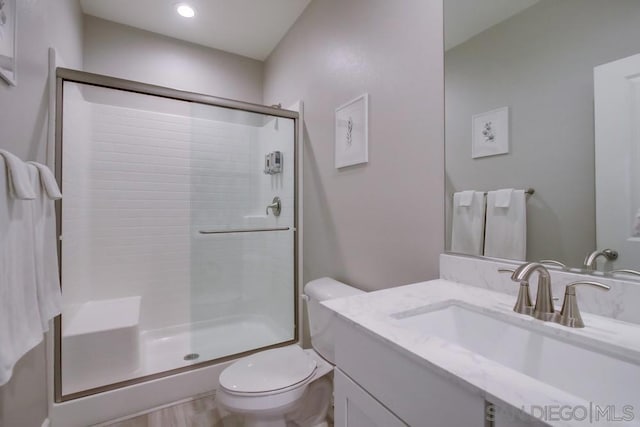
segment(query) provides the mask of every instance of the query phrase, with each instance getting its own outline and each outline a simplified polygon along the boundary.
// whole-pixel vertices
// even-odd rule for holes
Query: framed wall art
[[[509,107],[502,108],[479,114],[473,116],[472,121],[472,158],[477,158],[505,154],[509,153]]]
[[[368,102],[369,98],[368,94],[364,94],[337,108],[335,112],[335,167],[340,168],[369,162],[368,161]]]
[[[16,57],[17,51],[17,0],[0,0],[0,77],[14,87],[17,83]]]

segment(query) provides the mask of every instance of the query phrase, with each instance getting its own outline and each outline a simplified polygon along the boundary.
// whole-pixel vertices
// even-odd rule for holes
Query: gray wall
[[[18,87],[11,87],[0,79],[0,128],[2,132],[0,139],[0,147],[8,150],[23,159],[44,161],[46,153],[46,138],[49,95],[48,90],[48,47],[56,47],[66,62],[72,66],[82,68],[82,15],[77,0],[32,0],[18,2],[18,60],[17,69]]]
[[[32,0],[18,2],[18,87],[10,87],[0,81],[0,128],[2,132],[0,148],[9,150],[25,160],[45,161],[48,111],[48,47],[54,47],[69,66],[82,68],[82,15],[77,0]],[[41,344],[21,359],[14,370],[13,378],[8,384],[0,388],[0,427],[39,427],[47,416],[47,404],[45,345]]]
[[[89,16],[85,17],[84,63],[86,71],[108,75],[167,87],[256,103],[262,103],[263,89],[263,62],[186,42]]]
[[[575,266],[581,265],[585,254],[595,249],[595,200],[593,102],[593,67],[640,52],[640,3],[636,0],[543,0],[535,6],[446,52],[446,149],[447,201],[451,200],[451,192],[467,189],[535,188],[537,194],[528,201],[528,259],[554,258]],[[511,116],[511,152],[507,155],[477,159],[471,159],[471,116],[491,109],[509,105]]]
[[[438,274],[438,255],[444,247],[443,224],[443,125],[442,2],[437,0],[404,0],[400,2],[383,0],[323,0],[312,2],[269,58],[265,70],[265,103],[289,105],[299,99],[304,100],[305,118],[304,199],[304,282],[323,276],[331,276],[364,289],[371,290],[435,278]],[[334,169],[334,112],[336,107],[365,92],[370,94],[369,164],[340,170]]]

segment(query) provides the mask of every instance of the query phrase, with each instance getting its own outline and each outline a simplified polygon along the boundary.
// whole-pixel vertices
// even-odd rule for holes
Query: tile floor
[[[214,394],[159,409],[148,413],[124,420],[112,423],[102,424],[95,427],[242,427],[242,423],[240,419],[236,417],[230,416],[223,417],[218,408],[215,402],[215,395]]]
[[[92,427],[243,427],[242,417],[224,414],[221,412],[215,401],[215,393],[185,401],[168,406],[143,414],[122,420],[100,424]],[[333,427],[333,422],[329,421],[327,427]]]

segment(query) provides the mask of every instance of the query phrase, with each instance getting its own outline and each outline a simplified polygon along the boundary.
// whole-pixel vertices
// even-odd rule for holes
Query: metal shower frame
[[[63,117],[64,83],[69,82],[146,95],[255,113],[294,120],[294,213],[293,236],[294,284],[294,338],[288,341],[221,358],[119,382],[65,395],[62,392],[62,314],[54,318],[54,385],[54,403],[60,403],[121,388],[185,372],[228,361],[266,349],[281,347],[297,343],[300,335],[299,314],[299,270],[298,259],[299,243],[298,239],[299,209],[299,166],[298,151],[299,137],[298,133],[300,116],[298,112],[256,104],[179,90],[87,72],[64,68],[56,68],[55,157],[55,173],[57,181],[62,189]],[[56,202],[56,227],[60,280],[62,288],[62,199]]]

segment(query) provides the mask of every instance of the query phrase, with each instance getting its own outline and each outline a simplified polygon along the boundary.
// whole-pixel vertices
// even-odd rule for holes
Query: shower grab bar
[[[288,231],[292,228],[288,227],[278,227],[274,228],[267,228],[245,229],[240,229],[218,230],[200,230],[199,233],[204,235],[219,234],[223,234],[246,233],[262,232],[279,231]]]

